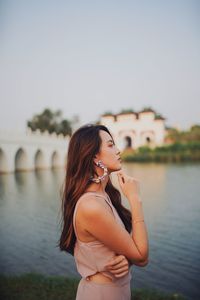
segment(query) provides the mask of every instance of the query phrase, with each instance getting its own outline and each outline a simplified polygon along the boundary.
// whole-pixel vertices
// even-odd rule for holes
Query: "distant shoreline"
[[[165,163],[172,162],[200,162],[200,141],[195,141],[197,142],[180,143],[176,143],[169,145],[152,148],[146,146],[142,147],[140,147],[136,150],[128,149],[123,152],[121,156],[124,162],[167,162]]]

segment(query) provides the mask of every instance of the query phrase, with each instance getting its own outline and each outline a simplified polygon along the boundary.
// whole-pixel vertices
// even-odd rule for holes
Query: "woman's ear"
[[[96,166],[99,160],[98,156],[96,154],[93,160],[93,161]]]

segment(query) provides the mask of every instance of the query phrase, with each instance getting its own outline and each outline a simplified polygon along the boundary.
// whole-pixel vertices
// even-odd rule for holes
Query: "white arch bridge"
[[[64,167],[66,165],[68,144],[70,138],[69,136],[65,137],[61,134],[58,135],[54,133],[51,134],[46,131],[42,133],[38,130],[33,133],[29,128],[24,132],[4,131],[0,131],[0,173],[6,173],[18,171],[28,171],[40,169],[44,169]]]

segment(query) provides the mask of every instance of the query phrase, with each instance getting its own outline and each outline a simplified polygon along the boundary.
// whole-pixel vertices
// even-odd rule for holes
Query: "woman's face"
[[[99,160],[101,160],[103,164],[107,167],[109,172],[120,170],[122,166],[121,163],[120,152],[119,150],[114,143],[113,139],[112,138],[106,131],[100,129],[99,134],[102,141],[100,152],[96,155],[97,159],[96,163]]]

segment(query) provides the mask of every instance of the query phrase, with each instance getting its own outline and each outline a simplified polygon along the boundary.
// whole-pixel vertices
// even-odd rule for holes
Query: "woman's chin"
[[[123,168],[122,167],[122,163],[123,162],[119,161],[119,169]]]
[[[122,165],[120,163],[119,166],[114,170],[117,171],[118,171],[122,169]]]
[[[122,165],[120,161],[114,168],[109,169],[109,171],[110,173],[118,171],[122,169]]]

